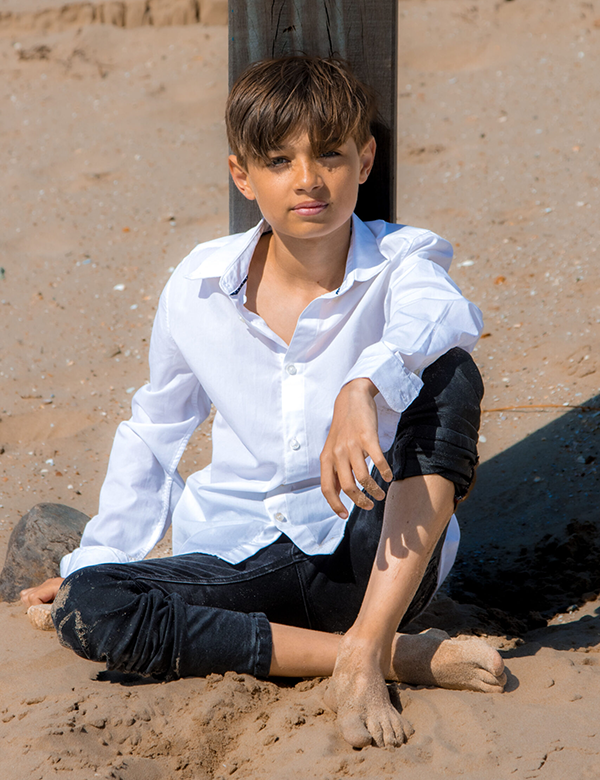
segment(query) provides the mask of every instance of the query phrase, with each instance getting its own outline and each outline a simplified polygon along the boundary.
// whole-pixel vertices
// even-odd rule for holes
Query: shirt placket
[[[283,485],[290,488],[277,495],[268,497],[265,502],[265,506],[275,524],[285,533],[290,524],[303,522],[304,518],[296,515],[294,511],[295,504],[293,491],[295,483],[301,483],[309,477],[310,454],[309,450],[310,440],[307,428],[306,403],[306,356],[317,335],[318,319],[310,315],[310,311],[320,304],[313,302],[299,318],[292,340],[287,350],[278,356],[281,406],[281,443],[283,459]]]
[[[308,469],[308,436],[306,428],[305,401],[305,366],[291,348],[283,357],[281,368],[281,403],[285,484],[290,484],[301,481],[307,477]]]

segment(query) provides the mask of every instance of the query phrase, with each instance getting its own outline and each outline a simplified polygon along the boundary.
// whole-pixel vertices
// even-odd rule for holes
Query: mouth
[[[293,207],[292,210],[297,214],[303,216],[314,216],[323,212],[329,205],[325,202],[313,200],[300,203]]]

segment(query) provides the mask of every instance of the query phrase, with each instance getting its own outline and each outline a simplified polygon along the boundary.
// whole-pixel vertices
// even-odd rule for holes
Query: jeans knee
[[[458,347],[450,350],[450,360],[454,361],[456,372],[460,379],[470,387],[480,403],[484,394],[484,386],[481,374],[475,362],[470,354],[464,350]]]
[[[391,452],[391,465],[396,479],[423,474],[440,474],[455,483],[457,499],[463,498],[472,484],[478,459],[477,444],[481,413],[481,399],[483,395],[483,383],[478,369],[470,355],[464,349],[452,348],[422,372],[423,386],[419,395],[402,416]]]
[[[89,598],[95,587],[95,578],[94,566],[78,570],[65,579],[53,604],[52,613],[53,620],[60,644],[72,650],[81,657],[91,660],[95,660],[87,611],[89,604]]]
[[[463,398],[470,403],[480,404],[484,393],[484,387],[482,378],[478,368],[470,354],[461,348],[455,347],[443,355],[423,372],[423,381],[430,391],[437,395],[443,393],[457,399]]]

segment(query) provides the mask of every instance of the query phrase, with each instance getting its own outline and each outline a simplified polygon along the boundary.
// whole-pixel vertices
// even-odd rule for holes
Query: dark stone
[[[41,503],[32,508],[18,523],[13,530],[9,542],[4,566],[0,575],[0,600],[15,601],[19,599],[19,594],[22,589],[35,586],[50,578],[59,576],[59,566],[61,558],[79,546],[80,539],[89,517],[74,509],[61,504]]]

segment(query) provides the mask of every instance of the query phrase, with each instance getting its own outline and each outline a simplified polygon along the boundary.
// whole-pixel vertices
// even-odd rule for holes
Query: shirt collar
[[[370,279],[379,273],[384,266],[391,261],[381,253],[377,240],[368,226],[353,213],[352,220],[352,234],[344,280],[338,291],[338,295],[351,287],[355,281],[361,282]]]
[[[235,295],[242,287],[247,277],[249,265],[258,242],[263,234],[271,229],[268,224],[263,218],[257,225],[244,233],[238,234],[230,240],[220,245],[207,257],[202,261],[198,267],[185,277],[191,280],[213,278],[219,278],[221,288],[229,295]]]
[[[220,278],[220,288],[230,296],[237,295],[247,278],[249,265],[256,246],[262,235],[272,229],[263,218],[258,224],[246,232],[235,236],[232,240],[220,245],[194,270],[185,277],[191,280],[213,278]],[[376,275],[391,260],[381,253],[377,240],[368,226],[353,213],[352,220],[352,234],[344,279],[339,289],[332,294],[342,294],[356,282],[366,281]]]

